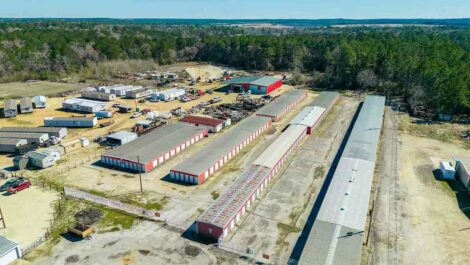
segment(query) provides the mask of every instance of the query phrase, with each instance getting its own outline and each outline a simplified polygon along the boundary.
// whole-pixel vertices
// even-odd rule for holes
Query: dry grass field
[[[74,84],[53,82],[43,81],[36,81],[34,82],[19,82],[0,84],[0,98],[6,99],[7,98],[19,98],[25,96],[32,96],[39,95],[50,96],[54,96],[66,92],[75,91],[85,86],[81,85]]]

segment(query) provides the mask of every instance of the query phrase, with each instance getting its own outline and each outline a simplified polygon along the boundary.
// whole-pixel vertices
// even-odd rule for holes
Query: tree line
[[[206,61],[246,69],[266,71],[288,71],[310,75],[313,85],[327,89],[341,90],[345,89],[375,91],[389,96],[403,96],[412,111],[418,112],[450,114],[469,113],[470,105],[470,29],[463,27],[415,27],[389,29],[351,28],[343,29],[331,28],[279,30],[248,30],[238,27],[210,25],[166,25],[114,24],[83,22],[57,22],[48,21],[24,23],[10,22],[0,23],[0,79],[4,81],[35,79],[55,79],[66,74],[77,72],[103,62],[132,59],[143,60],[155,60],[159,65],[185,61]]]

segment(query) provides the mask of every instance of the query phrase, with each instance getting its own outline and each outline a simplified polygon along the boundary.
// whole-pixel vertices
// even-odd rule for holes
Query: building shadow
[[[453,192],[455,195],[457,202],[459,208],[466,217],[470,220],[470,194],[458,177],[457,175],[454,180],[444,179],[439,169],[434,169],[433,173],[435,180],[440,181],[446,182],[448,186]]]

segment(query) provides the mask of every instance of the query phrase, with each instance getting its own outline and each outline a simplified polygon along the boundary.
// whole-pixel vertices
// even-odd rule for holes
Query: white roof
[[[309,127],[313,127],[318,121],[322,116],[325,111],[325,108],[315,106],[311,106],[303,109],[290,123],[291,124],[295,124],[304,125]]]
[[[120,140],[131,138],[136,138],[138,137],[136,133],[125,131],[120,131],[115,133],[114,133],[107,136],[107,138],[110,138]]]
[[[455,170],[455,169],[451,164],[449,161],[440,161],[440,163],[444,168],[446,170]]]
[[[160,95],[166,95],[176,93],[185,93],[185,89],[177,88],[173,88],[171,89],[165,90],[157,92]]]
[[[69,98],[71,99],[66,99],[62,102],[68,104],[79,104],[79,105],[92,107],[98,105],[106,105],[105,103],[97,101],[90,100],[79,98]]]

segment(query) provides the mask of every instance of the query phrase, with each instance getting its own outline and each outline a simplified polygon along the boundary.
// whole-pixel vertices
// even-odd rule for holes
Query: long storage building
[[[15,153],[19,151],[19,150],[22,146],[26,146],[28,142],[26,139],[20,139],[4,138],[0,138],[0,152],[3,153]]]
[[[382,128],[385,98],[378,96],[368,96],[365,100],[340,159],[311,231],[308,237],[298,264],[321,265],[327,264],[344,265],[351,265],[360,264],[362,245],[368,210],[371,189],[379,141]]]
[[[133,140],[131,144],[125,144],[106,153],[101,156],[101,162],[107,165],[133,171],[149,172],[166,161],[182,152],[195,143],[201,140],[207,135],[207,131],[198,127],[182,123],[177,123],[164,126]]]
[[[71,99],[66,99],[62,102],[62,106],[64,110],[65,110],[84,113],[94,113],[98,111],[105,110],[106,108],[106,103],[102,102],[84,99],[78,98],[69,98]]]
[[[56,137],[61,139],[67,136],[67,128],[63,128],[57,127],[58,128],[48,127],[2,127],[1,129],[0,127],[0,132],[14,132],[35,133],[46,133],[51,137]]]
[[[194,184],[201,184],[204,182],[228,161],[238,154],[242,149],[266,130],[271,124],[271,120],[263,117],[251,116],[242,121],[230,129],[214,141],[206,146],[195,154],[182,162],[171,170],[170,174],[170,178],[179,181]]]
[[[278,98],[271,102],[270,104],[266,105],[256,112],[256,115],[271,118],[274,123],[280,120],[282,116],[297,106],[300,102],[306,98],[307,94],[306,90],[293,90],[283,94]]]
[[[47,117],[45,118],[44,119],[44,125],[47,127],[54,127],[81,128],[85,128],[92,127],[96,126],[98,122],[96,117]]]
[[[105,101],[113,101],[116,99],[116,95],[114,94],[101,92],[91,91],[82,91],[81,93],[81,97],[84,98],[96,100]]]
[[[13,132],[0,132],[0,138],[21,139],[26,139],[29,144],[41,144],[46,143],[49,139],[49,135],[46,133],[33,133]]]

